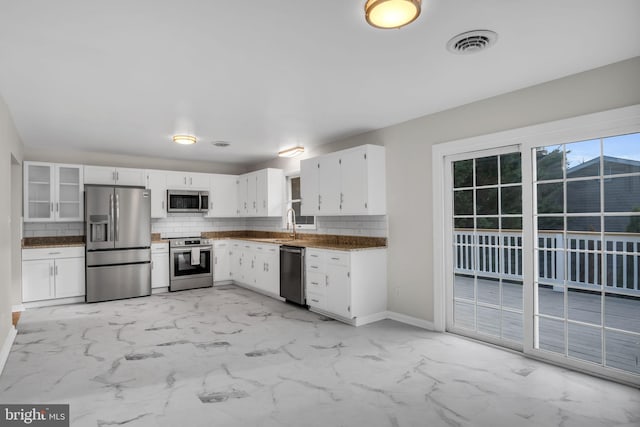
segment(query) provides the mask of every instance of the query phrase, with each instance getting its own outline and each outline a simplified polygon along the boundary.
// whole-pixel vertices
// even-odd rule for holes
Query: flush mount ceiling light
[[[183,145],[191,145],[196,143],[196,137],[191,135],[174,135],[172,139],[174,143],[175,143]]]
[[[368,23],[376,28],[387,29],[399,28],[408,24],[417,19],[421,11],[421,0],[367,0],[365,7],[365,16]]]
[[[278,154],[279,157],[289,157],[287,158],[295,157],[303,153],[304,153],[304,147],[300,146],[296,146],[285,150],[280,151]]]

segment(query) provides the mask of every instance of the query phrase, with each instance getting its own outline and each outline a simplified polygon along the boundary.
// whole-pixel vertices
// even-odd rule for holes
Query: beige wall
[[[343,140],[319,148],[314,151],[320,153],[368,143],[383,145],[387,148],[387,214],[389,227],[388,244],[388,256],[389,310],[433,322],[432,237],[432,212],[439,202],[431,199],[431,149],[434,144],[552,121],[631,105],[640,104],[640,56],[632,59],[484,100]],[[281,167],[291,170],[299,169],[299,159],[285,161],[278,159],[262,163],[255,167]]]
[[[224,163],[170,159],[141,156],[134,156],[77,150],[61,149],[47,149],[24,146],[24,160],[63,163],[82,164],[103,166],[126,167],[146,169],[155,169],[206,173],[239,174],[247,171],[246,166]]]
[[[11,270],[12,282],[11,287],[12,305],[22,305],[22,282],[21,278],[22,274],[21,234],[23,190],[23,184],[22,163],[12,155],[11,176],[11,245],[12,250],[11,257]]]
[[[0,95],[0,199],[4,202],[0,203],[0,347],[3,345],[11,327],[11,307],[13,299],[12,282],[12,258],[12,253],[19,242],[16,242],[12,232],[12,228],[20,225],[11,223],[12,213],[12,158],[21,164],[23,156],[23,147],[8,109]]]

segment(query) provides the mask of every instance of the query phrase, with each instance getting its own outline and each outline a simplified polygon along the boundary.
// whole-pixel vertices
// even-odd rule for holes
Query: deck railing
[[[538,258],[538,279],[540,283],[557,286],[566,284],[587,289],[600,289],[603,283],[607,292],[640,295],[640,234],[607,233],[604,237],[604,253],[600,233],[578,233],[570,232],[566,234],[550,231],[538,233],[538,244],[536,250]],[[458,229],[454,231],[455,272],[465,274],[477,274],[488,277],[501,277],[514,280],[522,280],[522,234],[517,232],[500,232],[496,230],[479,230],[475,231]]]

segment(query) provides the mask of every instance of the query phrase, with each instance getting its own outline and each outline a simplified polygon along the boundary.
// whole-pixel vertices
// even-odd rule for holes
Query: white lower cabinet
[[[230,241],[230,249],[229,262],[231,266],[231,278],[236,284],[243,285],[268,294],[279,296],[279,283],[280,279],[279,260],[279,245],[275,244],[265,244],[247,241]]]
[[[170,275],[169,270],[169,243],[152,243],[151,248],[151,258],[152,262],[151,279],[151,285],[152,289],[163,288],[168,288],[169,286]]]
[[[279,245],[267,244],[254,245],[253,266],[253,272],[252,277],[254,286],[259,289],[268,293],[279,295],[280,289],[279,250]]]
[[[386,276],[386,249],[372,249],[349,251],[336,251],[317,249],[307,249],[306,256],[306,300],[311,310],[320,312],[329,316],[357,325],[363,324],[384,318],[386,310],[387,293]]]
[[[85,256],[83,247],[66,247],[62,248],[48,248],[22,249],[22,300],[26,303],[64,298],[81,297],[85,296]]]
[[[218,282],[226,282],[232,280],[231,271],[231,241],[227,240],[214,241],[214,273],[214,284]]]

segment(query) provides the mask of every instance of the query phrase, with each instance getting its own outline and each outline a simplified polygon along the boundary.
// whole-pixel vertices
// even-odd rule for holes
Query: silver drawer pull
[[[317,303],[319,303],[319,300],[313,299],[310,301]]]
[[[311,282],[312,285],[314,285],[318,286],[320,284],[316,282]]]
[[[337,257],[333,257],[330,259],[338,261],[339,260],[341,259]]]
[[[47,254],[52,255],[57,255],[62,253],[60,252],[50,252]]]
[[[318,266],[310,266],[311,268],[318,269]]]

